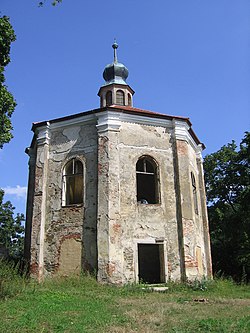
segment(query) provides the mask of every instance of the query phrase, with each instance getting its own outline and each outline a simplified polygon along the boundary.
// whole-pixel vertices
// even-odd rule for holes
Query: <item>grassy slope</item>
[[[164,293],[147,292],[136,286],[117,287],[100,285],[92,277],[74,277],[66,279],[48,280],[43,284],[39,285],[33,283],[27,284],[17,296],[0,300],[0,332],[24,333],[33,332],[68,332],[72,333],[79,332],[145,332],[233,332],[246,333],[250,332],[250,286],[236,286],[230,281],[220,281],[212,282],[206,291],[199,290],[195,291],[183,285],[170,284],[168,292]]]

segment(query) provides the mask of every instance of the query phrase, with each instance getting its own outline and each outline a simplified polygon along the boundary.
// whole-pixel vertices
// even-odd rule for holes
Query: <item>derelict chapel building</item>
[[[126,67],[117,61],[116,49],[118,45],[114,42],[114,62],[105,67],[103,75],[105,83],[99,90],[100,108],[77,114],[33,124],[34,137],[30,146],[26,151],[29,155],[29,176],[26,229],[25,255],[30,264],[30,273],[39,279],[51,275],[66,275],[83,271],[96,272],[98,281],[123,284],[142,280],[149,283],[156,283],[182,279],[192,279],[212,276],[208,223],[201,154],[204,147],[195,134],[188,118],[167,115],[139,109],[133,107],[133,90],[126,82],[128,71]]]

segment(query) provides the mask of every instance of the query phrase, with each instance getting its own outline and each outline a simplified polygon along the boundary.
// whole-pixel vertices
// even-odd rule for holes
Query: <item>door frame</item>
[[[168,267],[167,248],[165,239],[163,240],[159,238],[153,238],[155,239],[149,238],[146,238],[142,239],[136,239],[134,242],[134,254],[135,252],[134,258],[135,258],[134,262],[135,268],[134,266],[135,276],[135,282],[139,284],[139,259],[138,248],[138,244],[159,245],[163,247],[162,255],[163,253],[163,257],[162,259],[160,254],[160,260],[161,268],[160,266],[161,273],[161,277],[163,281],[163,282],[160,283],[164,283],[168,281]]]

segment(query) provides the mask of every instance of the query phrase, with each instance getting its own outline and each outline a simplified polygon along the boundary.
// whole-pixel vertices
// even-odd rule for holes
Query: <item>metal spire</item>
[[[114,43],[113,43],[112,47],[114,50],[114,63],[117,63],[118,62],[117,57],[117,51],[116,51],[118,47],[118,45],[116,41],[116,39],[114,39]]]

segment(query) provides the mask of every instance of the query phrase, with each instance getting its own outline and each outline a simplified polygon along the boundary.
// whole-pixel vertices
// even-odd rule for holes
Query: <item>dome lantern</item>
[[[112,105],[128,106],[132,106],[132,97],[134,92],[131,88],[127,83],[126,80],[128,76],[128,70],[124,64],[118,62],[117,51],[118,45],[115,40],[112,46],[114,53],[114,58],[112,63],[106,66],[103,72],[103,77],[106,83],[99,89],[98,95],[100,98],[100,106],[104,107]]]

